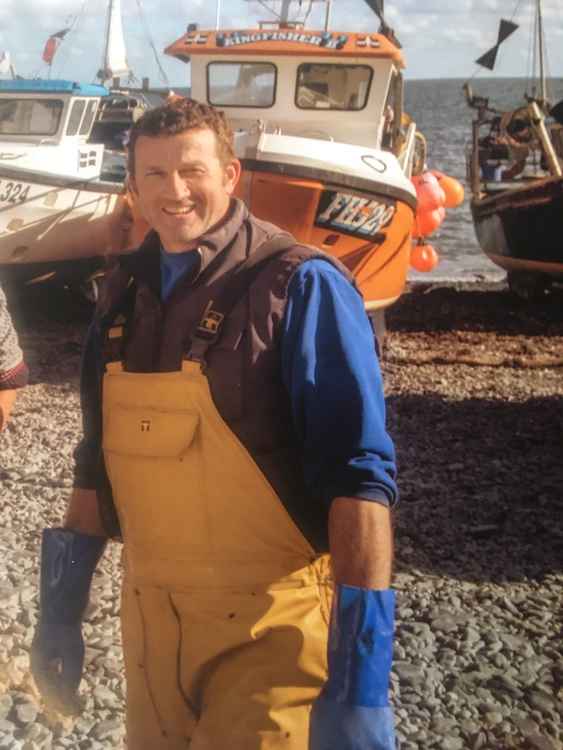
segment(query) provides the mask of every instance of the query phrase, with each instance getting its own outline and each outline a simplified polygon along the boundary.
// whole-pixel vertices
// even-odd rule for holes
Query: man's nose
[[[189,188],[186,182],[177,171],[169,174],[166,183],[166,195],[176,199],[183,199],[189,195]]]

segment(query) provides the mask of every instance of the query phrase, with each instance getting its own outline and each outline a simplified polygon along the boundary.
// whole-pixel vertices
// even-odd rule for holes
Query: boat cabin
[[[101,102],[109,93],[105,87],[93,84],[84,84],[63,80],[0,80],[0,162],[4,165],[84,179],[93,179],[101,173],[103,146],[87,143]]]
[[[400,132],[403,100],[403,84],[401,70],[404,66],[403,54],[388,38],[380,34],[364,34],[306,30],[294,25],[283,26],[262,24],[260,30],[216,31],[199,31],[191,25],[188,32],[164,51],[168,54],[191,65],[191,95],[194,99],[207,102],[225,111],[235,130],[247,131],[259,123],[264,132],[332,141],[373,148],[392,148]]]

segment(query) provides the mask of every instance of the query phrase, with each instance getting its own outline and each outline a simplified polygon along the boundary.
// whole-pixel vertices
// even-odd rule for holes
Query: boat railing
[[[402,151],[399,155],[398,158],[399,163],[405,175],[410,176],[412,173],[415,154],[416,142],[416,131],[417,133],[416,123],[411,122],[408,126]]]
[[[545,123],[545,116],[537,102],[531,101],[528,106],[531,124],[539,139],[543,148],[548,166],[550,171],[553,176],[559,177],[563,176],[563,170],[549,133]]]
[[[531,179],[550,177],[561,177],[563,173],[563,129],[557,124],[547,124],[545,115],[536,100],[531,100],[524,107],[506,112],[480,109],[478,117],[473,122],[472,142],[467,154],[467,178],[474,195],[498,191],[500,183],[506,189],[520,186]]]

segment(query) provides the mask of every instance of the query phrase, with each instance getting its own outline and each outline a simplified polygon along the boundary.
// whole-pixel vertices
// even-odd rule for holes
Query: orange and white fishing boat
[[[184,35],[165,49],[165,53],[191,65],[191,96],[224,110],[234,128],[236,153],[243,165],[243,175],[237,191],[255,215],[290,230],[301,242],[313,244],[337,257],[355,276],[369,309],[378,310],[396,301],[404,289],[411,252],[411,238],[417,199],[410,177],[424,166],[424,143],[413,122],[403,113],[403,55],[396,38],[384,21],[382,0],[367,1],[382,22],[378,33],[354,33],[330,29],[330,0],[326,0],[325,28],[310,31],[300,20],[290,20],[291,0],[283,0],[278,18],[251,29],[221,29],[218,18],[216,30],[202,30],[192,23]]]

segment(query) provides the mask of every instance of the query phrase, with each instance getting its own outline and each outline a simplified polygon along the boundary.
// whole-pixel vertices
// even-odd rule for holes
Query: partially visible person
[[[25,386],[28,380],[28,372],[8,308],[5,294],[0,286],[0,432],[2,432],[8,424],[13,406],[16,399],[17,390]]]

